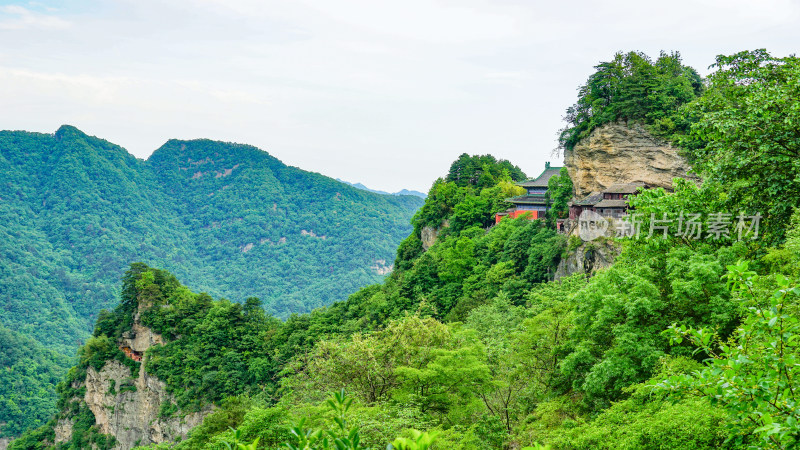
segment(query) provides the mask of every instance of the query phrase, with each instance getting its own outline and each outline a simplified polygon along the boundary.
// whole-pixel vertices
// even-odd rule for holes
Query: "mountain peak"
[[[203,138],[187,140],[177,139],[170,139],[148,158],[149,163],[163,164],[167,161],[172,161],[172,165],[178,161],[197,161],[209,158],[213,160],[245,160],[268,161],[272,164],[282,165],[282,163],[267,152],[254,146],[232,142],[218,141]]]
[[[76,127],[71,125],[64,124],[59,127],[56,131],[54,135],[57,140],[61,140],[65,137],[69,137],[78,136],[84,137],[88,136]]]

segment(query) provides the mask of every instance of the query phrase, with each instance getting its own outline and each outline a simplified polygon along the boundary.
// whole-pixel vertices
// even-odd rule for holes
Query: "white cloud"
[[[59,17],[52,15],[35,12],[19,5],[8,5],[0,7],[0,30],[17,30],[34,29],[57,30],[65,29],[70,27],[71,23]]]
[[[594,65],[621,50],[641,50],[653,55],[662,49],[682,51],[685,61],[704,73],[716,54],[763,46],[780,55],[793,52],[800,37],[798,2],[787,0],[714,0],[561,2],[525,0],[335,0],[178,0],[167,2],[144,0],[62,2],[42,0],[0,7],[0,127],[51,132],[66,122],[119,144],[143,158],[168,139],[205,137],[249,143],[263,148],[290,164],[389,191],[405,188],[426,189],[461,152],[490,153],[509,159],[534,175],[550,157],[565,108],[575,100],[577,87],[586,80]]]

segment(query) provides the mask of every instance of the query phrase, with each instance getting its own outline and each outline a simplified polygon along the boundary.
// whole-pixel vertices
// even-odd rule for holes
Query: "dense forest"
[[[0,131],[0,326],[16,332],[2,337],[0,356],[12,358],[0,376],[10,382],[0,389],[0,436],[17,434],[28,426],[37,425],[54,410],[55,395],[52,380],[60,378],[69,364],[59,354],[72,358],[78,348],[90,335],[99,310],[113,307],[119,297],[119,280],[130,263],[140,260],[174,272],[192,289],[239,300],[258,295],[269,313],[282,318],[342,299],[361,287],[383,280],[396,248],[412,229],[408,222],[423,200],[412,196],[385,196],[362,191],[321,175],[289,167],[259,149],[250,146],[205,140],[168,142],[145,161],[137,159],[122,148],[64,125],[54,134]],[[19,360],[19,352],[31,351],[33,356]],[[49,394],[28,391],[41,388]]]
[[[688,132],[693,119],[682,112],[680,108],[700,96],[705,87],[700,76],[693,68],[683,65],[679,53],[661,53],[655,61],[642,52],[617,53],[613,60],[597,64],[595,72],[580,89],[578,102],[567,109],[564,119],[568,124],[560,133],[559,141],[563,148],[570,150],[581,140],[589,135],[593,129],[606,123],[632,120],[645,124],[654,135],[671,140]]]
[[[163,406],[164,414],[184,414],[210,402],[218,406],[184,441],[150,448],[354,449],[375,448],[434,449],[602,448],[649,449],[794,448],[800,439],[800,411],[796,403],[800,337],[800,200],[796,192],[800,157],[800,59],[776,58],[761,50],[718,57],[713,74],[684,101],[652,103],[651,91],[642,88],[623,95],[599,94],[604,106],[619,109],[633,102],[644,106],[624,118],[651,124],[655,108],[682,120],[670,133],[704,181],[700,185],[676,179],[673,192],[653,188],[630,199],[646,230],[659,225],[654,235],[645,232],[626,239],[601,238],[587,245],[613,245],[621,250],[613,266],[590,277],[583,273],[551,280],[559,261],[581,244],[580,239],[557,234],[549,220],[505,219],[493,227],[493,214],[508,207],[504,200],[515,193],[514,181],[525,177],[513,164],[487,156],[462,155],[431,189],[423,207],[412,218],[413,231],[398,247],[394,271],[384,282],[361,289],[346,300],[280,321],[264,313],[259,299],[241,296],[242,304],[191,292],[171,273],[143,264],[132,264],[125,277],[118,307],[99,315],[94,335],[80,351],[80,362],[59,385],[59,419],[74,420],[72,441],[59,444],[59,448],[112,448],[114,439],[100,434],[73,391],[89,370],[115,358],[164,380],[176,403]],[[114,344],[140,308],[142,322],[165,337],[166,343],[149,349],[143,366],[126,358]],[[10,449],[36,449],[52,441],[56,418],[12,443]],[[760,229],[735,227],[738,216],[761,217]],[[685,229],[682,213],[696,214],[700,238]],[[665,80],[683,87],[689,70],[675,70]],[[436,242],[426,248],[422,232],[436,231]],[[577,103],[597,103],[585,87]],[[593,127],[589,116],[576,119],[575,127]],[[557,179],[553,187],[569,186],[568,179]],[[621,71],[623,81],[638,72]]]

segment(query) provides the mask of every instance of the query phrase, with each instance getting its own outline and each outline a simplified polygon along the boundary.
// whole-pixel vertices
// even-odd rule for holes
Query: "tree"
[[[586,137],[598,126],[620,120],[635,120],[647,124],[656,135],[669,138],[688,129],[689,122],[679,111],[681,106],[690,102],[702,93],[703,87],[700,77],[694,69],[682,65],[680,54],[675,52],[669,54],[662,52],[654,63],[645,53],[633,52],[617,53],[612,61],[603,62],[595,66],[597,70],[580,89],[578,101],[567,109],[565,120],[570,124],[561,131],[559,142],[563,148],[570,150],[582,139]]]
[[[284,387],[292,391],[300,398],[313,398],[316,393],[345,388],[367,405],[392,399],[401,402],[418,402],[423,412],[445,414],[452,405],[471,394],[473,388],[487,379],[489,371],[483,361],[483,348],[472,336],[449,327],[432,318],[424,318],[414,315],[390,323],[385,330],[363,335],[356,335],[344,341],[320,341],[308,357],[298,356],[289,370],[297,374],[284,380]]]
[[[553,225],[556,220],[567,217],[568,211],[568,204],[573,196],[573,184],[570,178],[566,167],[562,167],[559,172],[559,175],[551,177],[548,182],[548,194],[551,202],[548,214],[548,218]]]
[[[494,186],[499,181],[506,180],[521,181],[525,179],[525,175],[518,166],[512,164],[506,160],[498,160],[491,155],[470,155],[463,153],[451,165],[446,181],[456,183],[459,187],[473,186],[480,189]]]
[[[719,405],[728,411],[733,429],[732,437],[753,433],[759,436],[765,448],[795,448],[800,440],[800,410],[796,399],[800,394],[800,386],[796,381],[800,364],[800,321],[797,316],[787,311],[787,303],[795,302],[800,293],[800,287],[793,286],[788,279],[780,275],[775,277],[779,288],[768,300],[759,298],[756,273],[750,270],[747,261],[728,266],[727,278],[732,289],[747,307],[747,315],[731,340],[724,340],[714,330],[673,324],[665,333],[673,344],[680,344],[685,338],[696,347],[696,351],[709,355],[703,370],[687,375],[675,375],[659,384],[660,388],[679,393],[700,395],[714,405]]]
[[[773,57],[763,49],[742,52],[729,56],[718,56],[714,66],[717,70],[710,76],[708,92],[700,100],[688,107],[687,115],[696,116],[698,121],[691,128],[691,135],[681,140],[692,165],[708,184],[717,185],[724,194],[720,199],[733,215],[743,211],[749,215],[759,213],[764,216],[764,229],[774,243],[781,243],[794,207],[800,206],[800,184],[796,181],[800,175],[800,111],[796,101],[800,96],[800,59],[793,56],[782,58]]]

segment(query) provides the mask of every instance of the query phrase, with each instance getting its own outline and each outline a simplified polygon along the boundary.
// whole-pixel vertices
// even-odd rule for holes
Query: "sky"
[[[660,50],[680,51],[684,62],[706,75],[716,55],[766,47],[776,57],[795,53],[800,43],[800,0],[551,1],[521,0],[236,0],[0,1],[0,129],[51,133],[64,123],[122,146],[139,158],[145,158],[169,139],[207,138],[255,145],[290,165],[390,192],[405,188],[426,191],[461,153],[494,155],[517,164],[531,177],[541,172],[546,161],[560,164],[556,141],[565,109],[576,101],[577,91],[600,62],[612,59],[616,52],[638,50],[656,57]]]

